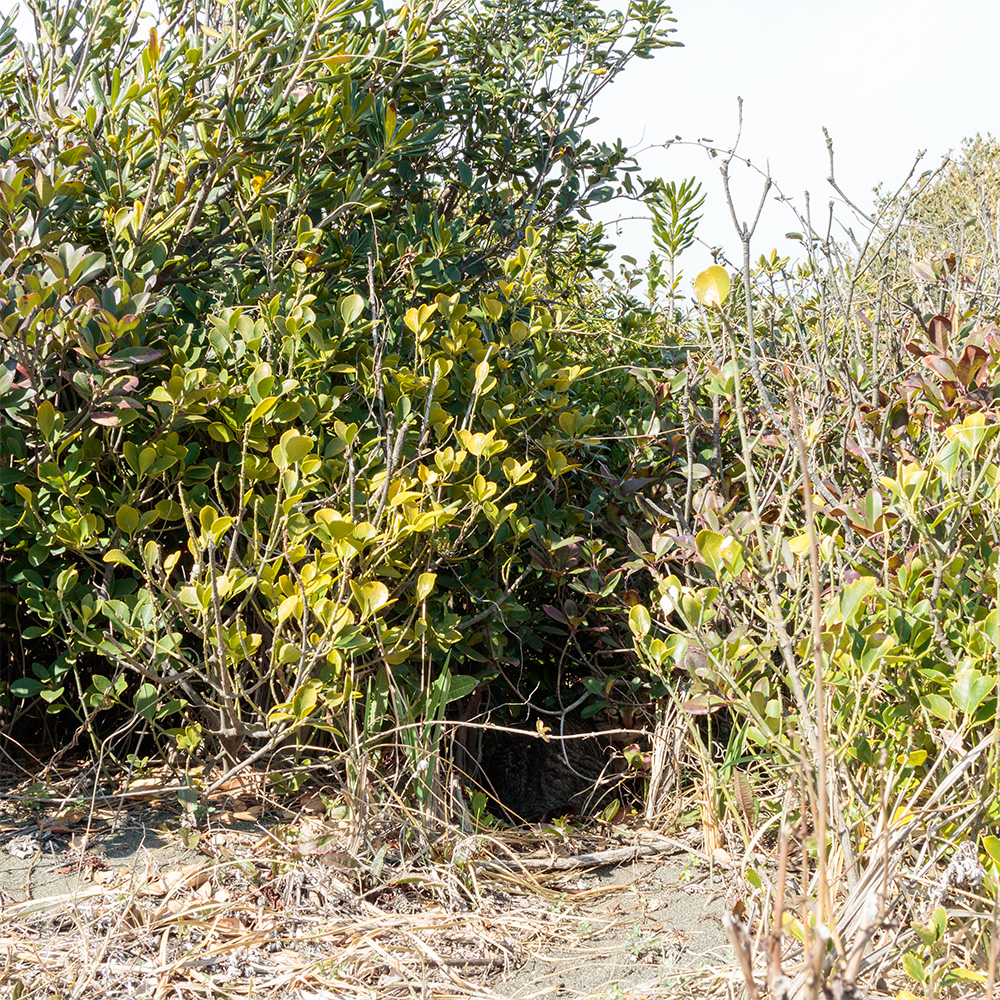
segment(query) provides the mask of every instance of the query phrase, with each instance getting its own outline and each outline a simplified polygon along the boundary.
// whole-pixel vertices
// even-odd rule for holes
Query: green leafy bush
[[[605,261],[601,229],[582,221],[588,207],[634,187],[625,149],[592,144],[581,132],[591,100],[629,61],[669,43],[669,9],[658,3],[634,4],[627,17],[580,2],[438,11],[423,3],[390,14],[375,3],[265,6],[246,0],[204,17],[180,0],[162,4],[160,23],[147,29],[138,11],[95,2],[40,10],[40,45],[22,58],[8,21],[1,36],[0,207],[4,214],[2,298],[2,565],[18,614],[4,640],[32,672],[7,676],[9,693],[73,715],[97,736],[99,713],[118,707],[189,750],[204,742],[234,759],[246,744],[273,749],[303,724],[344,736],[356,726],[355,699],[372,684],[392,689],[395,716],[409,718],[450,658],[464,666],[447,690],[452,701],[495,673],[490,664],[519,648],[536,612],[513,598],[521,585],[546,588],[559,574],[547,555],[573,544],[586,504],[574,474],[602,432],[618,430],[586,383],[596,378],[577,314],[554,305],[578,273]],[[619,412],[641,411],[649,401],[634,382]]]

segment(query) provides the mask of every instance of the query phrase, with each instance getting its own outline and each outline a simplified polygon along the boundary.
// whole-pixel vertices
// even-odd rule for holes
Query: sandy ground
[[[714,979],[720,966],[733,967],[732,954],[722,923],[726,892],[721,882],[714,887],[700,863],[691,855],[663,862],[652,859],[601,869],[578,878],[581,890],[596,893],[575,909],[575,938],[551,944],[494,987],[498,994],[520,1000],[538,997],[609,998],[677,997],[697,988],[702,973],[710,970]]]
[[[90,837],[85,836],[86,824],[70,824],[33,822],[9,815],[0,818],[0,898],[6,907],[32,900],[42,901],[56,896],[84,894],[94,886],[95,866],[128,870],[143,878],[191,861],[198,855],[182,846],[176,835],[176,824],[168,814],[155,810],[131,812],[118,823],[99,822]]]
[[[85,822],[48,821],[43,815],[0,814],[0,951],[28,962],[20,987],[22,997],[139,997],[169,963],[163,930],[166,910],[183,916],[193,905],[210,906],[226,921],[243,920],[255,944],[241,944],[243,959],[220,966],[198,960],[227,997],[413,996],[412,964],[358,975],[351,991],[324,991],[301,985],[270,993],[257,987],[268,959],[259,929],[266,899],[273,939],[316,968],[337,955],[357,955],[357,941],[317,933],[315,929],[367,918],[373,927],[403,919],[402,936],[416,939],[405,927],[406,914],[412,913],[430,942],[446,939],[426,923],[428,913],[467,928],[463,954],[477,955],[476,933],[483,930],[478,962],[422,986],[420,996],[480,995],[525,1000],[546,997],[603,997],[614,1000],[717,992],[720,969],[733,968],[731,953],[721,921],[730,889],[721,873],[710,874],[695,854],[672,851],[623,864],[543,874],[535,894],[526,880],[506,883],[480,871],[473,880],[489,885],[478,906],[466,896],[428,891],[388,857],[381,889],[357,893],[347,872],[321,848],[280,862],[243,860],[273,841],[267,816],[260,822],[235,822],[195,850],[183,845],[177,816],[164,811],[135,809],[91,822],[91,835],[84,840]],[[124,898],[135,901],[137,923],[149,928],[148,943],[117,947],[118,967],[145,970],[146,977],[87,972],[88,928],[108,927]],[[607,843],[583,830],[577,839],[567,838],[560,853],[600,850]],[[538,932],[504,938],[504,924],[529,913]],[[47,967],[47,992],[35,992],[31,961]],[[289,878],[308,870],[308,878],[298,880],[294,906],[289,903]],[[84,971],[95,980],[92,991],[77,988]],[[256,899],[258,923],[246,916],[248,899]],[[462,961],[458,952],[444,964],[458,970]],[[184,954],[169,950],[175,972]],[[713,989],[698,988],[711,969]],[[310,926],[310,950],[300,929]],[[0,997],[13,995],[0,983]],[[197,871],[197,880],[177,875]]]

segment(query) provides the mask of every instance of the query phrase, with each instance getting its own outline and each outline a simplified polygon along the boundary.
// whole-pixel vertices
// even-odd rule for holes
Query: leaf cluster
[[[609,15],[591,3],[502,4],[440,10],[428,2],[389,13],[375,2],[237,3],[208,10],[172,0],[149,29],[140,7],[93,2],[36,6],[37,46],[17,44],[9,20],[0,32],[2,279],[0,311],[3,565],[15,613],[3,643],[31,673],[7,677],[9,694],[78,716],[82,731],[96,732],[101,714],[116,710],[189,751],[204,744],[233,758],[247,745],[273,748],[304,725],[340,740],[358,723],[353,706],[363,690],[406,718],[452,655],[466,665],[449,690],[457,699],[523,647],[534,613],[519,593],[584,574],[565,558],[589,540],[576,532],[592,515],[583,455],[608,454],[605,493],[627,478],[629,452],[602,444],[649,406],[639,383],[596,374],[568,301],[574,275],[605,261],[601,229],[586,222],[586,208],[632,186],[627,152],[582,137],[590,102],[628,62],[670,43],[669,8],[649,2]],[[587,577],[586,593],[607,596],[610,583]]]

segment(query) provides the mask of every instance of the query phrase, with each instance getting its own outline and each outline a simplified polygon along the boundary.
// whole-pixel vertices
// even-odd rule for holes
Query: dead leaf
[[[150,881],[141,892],[145,895],[152,896],[160,896],[186,888],[199,888],[207,882],[210,876],[210,870],[203,864],[199,862],[170,871],[161,873],[158,877]]]
[[[711,852],[711,856],[714,863],[728,870],[735,870],[735,865],[732,856],[724,848],[718,847]]]
[[[943,729],[939,732],[943,742],[944,749],[962,755],[966,752],[961,733],[959,732],[947,729]]]
[[[281,951],[274,953],[271,957],[276,964],[284,966],[298,966],[303,964],[307,961],[302,954],[291,949],[282,949]]]
[[[221,917],[212,922],[212,929],[224,935],[237,936],[241,936],[247,933],[249,929],[240,918],[233,917]]]
[[[206,877],[204,881],[199,884],[194,890],[192,895],[207,902],[213,898],[213,892],[211,884],[206,872]]]

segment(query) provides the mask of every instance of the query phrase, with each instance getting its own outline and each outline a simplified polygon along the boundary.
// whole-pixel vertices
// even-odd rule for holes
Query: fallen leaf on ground
[[[152,896],[160,896],[177,890],[181,888],[199,888],[208,881],[210,874],[209,870],[201,863],[194,863],[172,871],[164,872],[149,882],[142,890],[143,895]]]

